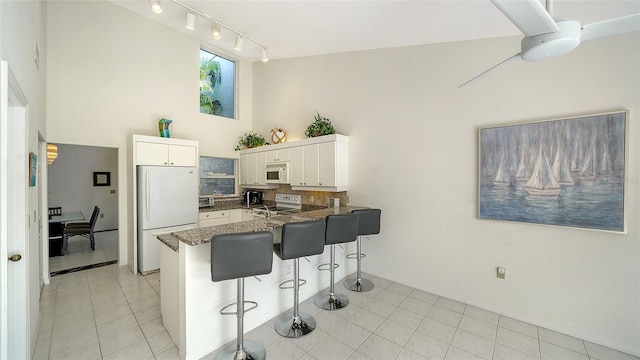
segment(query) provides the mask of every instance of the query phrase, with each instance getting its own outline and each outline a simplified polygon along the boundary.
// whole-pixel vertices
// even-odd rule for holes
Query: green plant
[[[200,58],[200,112],[202,113],[218,115],[222,112],[222,108],[220,102],[214,99],[215,85],[221,83],[221,72],[220,63],[213,58],[210,59]]]
[[[305,131],[305,135],[308,137],[316,137],[318,136],[334,134],[335,130],[329,119],[321,116],[317,111],[315,117],[315,121],[311,123]]]
[[[235,149],[237,151],[241,149],[241,147],[248,148],[252,148],[262,146],[268,144],[263,136],[259,134],[257,134],[252,131],[250,131],[241,136],[239,140],[238,144]]]

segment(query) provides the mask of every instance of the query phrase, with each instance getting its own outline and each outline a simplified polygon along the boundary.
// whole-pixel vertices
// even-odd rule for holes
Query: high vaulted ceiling
[[[376,1],[303,1],[242,0],[210,1],[179,0],[184,4],[206,14],[261,43],[267,48],[270,59],[277,59],[385,48],[515,35],[522,34],[489,0],[438,0],[406,1],[398,0]],[[110,0],[115,4],[184,33],[196,37],[204,44],[208,44],[239,57],[252,61],[261,60],[260,47],[245,39],[241,53],[233,49],[235,34],[222,29],[222,39],[214,40],[210,33],[211,22],[196,15],[196,29],[192,31],[185,28],[185,9],[170,0],[162,0],[163,13],[153,14],[148,0]],[[640,0],[601,0],[597,1],[555,0],[553,18],[569,18],[586,24],[640,12]]]

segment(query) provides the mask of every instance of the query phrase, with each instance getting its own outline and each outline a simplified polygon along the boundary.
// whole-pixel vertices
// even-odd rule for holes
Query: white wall
[[[251,128],[251,95],[252,69],[249,63],[242,61],[238,62],[240,100],[239,121],[199,113],[199,49],[201,44],[195,39],[107,2],[101,1],[57,1],[49,3],[47,22],[49,59],[47,90],[47,126],[50,141],[58,143],[101,146],[118,148],[119,179],[111,179],[118,182],[119,193],[120,265],[132,261],[131,244],[133,233],[131,216],[133,201],[131,197],[132,172],[129,161],[131,134],[158,135],[157,118],[166,117],[173,119],[172,137],[199,141],[201,154],[229,157],[239,157],[234,150],[238,136]]]
[[[42,1],[0,1],[0,57],[7,61],[28,102],[28,114],[27,146],[29,152],[39,153],[39,137],[46,139],[45,112],[46,101],[45,95],[46,67],[47,63],[46,44],[46,15],[47,11],[46,2]],[[42,212],[38,202],[38,195],[44,184],[40,180],[35,187],[29,187],[27,191],[28,200],[29,228],[28,248],[26,254],[29,295],[29,330],[31,334],[30,345],[33,353],[38,329],[37,325],[39,321],[39,298],[41,279],[40,258],[39,248],[40,244],[38,220],[41,216]],[[39,47],[40,59],[39,69],[34,63],[34,49],[36,41]]]
[[[88,222],[95,205],[99,206],[101,217],[97,219],[95,231],[118,229],[118,188],[117,184],[118,174],[118,150],[113,148],[58,144],[58,157],[52,164],[48,165],[48,197],[50,206],[62,206],[64,211],[82,211]],[[111,172],[111,186],[93,186],[93,172]],[[116,191],[112,195],[111,190]]]
[[[254,129],[265,135],[276,125],[288,130],[288,140],[302,137],[316,110],[331,119],[338,132],[350,136],[350,203],[382,208],[382,233],[365,242],[365,271],[424,290],[443,295],[628,352],[640,355],[640,210],[638,178],[640,83],[640,35],[635,34],[590,41],[563,57],[539,63],[513,63],[460,90],[456,86],[518,51],[520,38],[504,38],[309,57],[254,64]],[[484,221],[477,219],[478,127],[490,126],[617,110],[629,109],[628,130],[627,206],[628,234],[621,234],[506,222]],[[507,280],[500,280],[495,277],[495,266],[507,267]]]

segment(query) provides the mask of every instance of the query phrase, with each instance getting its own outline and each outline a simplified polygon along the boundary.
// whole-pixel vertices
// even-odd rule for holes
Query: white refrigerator
[[[198,227],[198,169],[194,167],[137,166],[137,210],[138,220],[137,224],[138,270],[144,274],[160,268],[160,242],[156,237],[156,235],[194,228]]]

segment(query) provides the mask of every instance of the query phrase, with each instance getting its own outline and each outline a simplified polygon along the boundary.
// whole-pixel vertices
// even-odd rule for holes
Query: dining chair
[[[74,222],[66,223],[66,227],[70,228],[75,227],[90,227],[92,222],[93,223],[96,221],[99,214],[100,210],[98,206],[94,206],[94,208],[89,222]]]
[[[92,251],[95,250],[95,243],[94,230],[100,210],[99,206],[95,206],[94,211],[92,215],[89,223],[75,223],[75,225],[72,223],[65,225],[63,236],[62,252],[63,256],[66,252],[68,247],[68,238],[71,236],[75,236],[80,235],[89,238]]]

